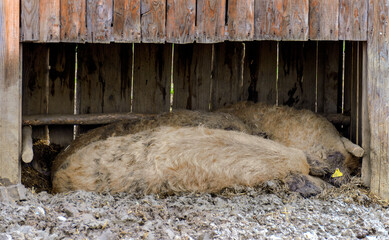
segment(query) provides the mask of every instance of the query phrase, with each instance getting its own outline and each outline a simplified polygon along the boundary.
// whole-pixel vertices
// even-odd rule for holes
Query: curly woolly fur
[[[323,117],[308,110],[299,110],[285,106],[272,106],[262,103],[241,102],[218,111],[229,113],[241,119],[252,130],[252,134],[266,132],[269,138],[284,145],[302,150],[306,153],[308,161],[311,166],[311,174],[324,177],[328,181],[338,186],[349,179],[350,173],[356,171],[360,165],[359,158],[363,156],[364,152],[362,148],[341,136],[332,123]],[[340,178],[330,178],[331,174],[337,169],[338,167],[344,175]]]
[[[58,167],[53,176],[53,192],[61,192],[75,190],[82,190],[113,193],[127,191],[133,191],[147,193],[205,192],[218,192],[224,188],[238,185],[245,186],[253,186],[271,179],[284,179],[292,173],[307,175],[310,169],[304,153],[300,150],[287,147],[273,141],[241,132],[212,129],[201,127],[169,127],[165,126],[146,130],[138,133],[121,136],[114,136],[95,141],[73,151]]]

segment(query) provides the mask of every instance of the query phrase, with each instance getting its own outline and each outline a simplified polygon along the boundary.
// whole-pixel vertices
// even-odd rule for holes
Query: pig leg
[[[286,183],[287,184],[290,191],[296,192],[300,193],[300,195],[306,198],[309,197],[314,196],[322,192],[324,186],[320,186],[322,185],[320,180],[316,178],[316,179],[308,175],[300,174],[292,174],[285,179]]]

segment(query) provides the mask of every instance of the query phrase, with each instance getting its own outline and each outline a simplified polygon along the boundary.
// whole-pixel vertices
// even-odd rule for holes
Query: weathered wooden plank
[[[279,104],[291,106],[298,108],[306,108],[315,111],[316,99],[316,42],[281,42],[279,46],[279,74],[278,89]]]
[[[227,106],[243,100],[247,100],[247,90],[248,84],[244,80],[248,79],[243,77],[244,51],[244,47],[243,43],[237,43],[231,42],[229,43],[223,43],[215,44],[214,49],[213,74],[211,94],[211,109],[213,110]]]
[[[282,28],[284,32],[283,37],[284,40],[308,40],[308,33],[309,27],[308,23],[309,17],[309,0],[289,0],[284,2],[285,7]]]
[[[310,12],[309,17],[310,15],[309,24],[310,22],[309,29],[309,38],[312,40],[338,40],[339,26],[338,18],[339,16],[339,0],[329,0],[325,1],[319,0],[310,0],[309,10]]]
[[[21,3],[22,10],[21,13],[21,25],[22,29],[21,38],[22,41],[37,41],[39,38],[39,0],[22,0]]]
[[[172,44],[166,44],[160,45],[154,44],[135,44],[134,58],[133,101],[132,111],[136,113],[155,113],[170,111],[171,61],[172,63]]]
[[[309,0],[277,0],[273,1],[269,0],[255,0],[255,40],[279,40],[283,39],[288,40],[308,40],[308,22]]]
[[[283,36],[282,22],[283,20],[283,0],[256,0],[254,9],[255,9],[254,17],[255,19],[255,35],[254,40],[281,40]]]
[[[318,100],[317,104],[319,113],[337,113],[341,111],[338,108],[338,93],[339,75],[341,71],[339,67],[340,56],[339,53],[339,44],[343,44],[338,42],[323,42],[318,42],[318,65],[317,74],[318,90],[317,88],[318,96]]]
[[[21,182],[21,177],[20,156],[21,148],[20,144],[21,140],[21,98],[20,94],[21,86],[19,77],[19,32],[20,2],[12,0],[4,0],[0,2],[0,92],[0,155],[0,184],[5,185],[9,185],[16,184]]]
[[[166,4],[166,0],[141,0],[141,32],[142,42],[149,43],[161,43],[165,42],[165,38],[166,30],[165,32]]]
[[[369,5],[369,15],[368,58],[368,72],[369,80],[367,85],[368,89],[368,103],[371,135],[370,148],[371,169],[372,175],[370,188],[373,193],[389,201],[389,110],[389,83],[387,80],[389,77],[389,33],[389,17],[389,4],[388,0],[370,0]]]
[[[40,29],[39,42],[60,42],[60,0],[39,0],[39,23]]]
[[[368,4],[368,0],[339,0],[339,40],[352,40],[367,41],[367,22]]]
[[[235,41],[241,41],[252,40],[254,36],[254,0],[227,0],[228,8],[228,22],[227,24],[228,40]]]
[[[367,57],[368,59],[367,52],[367,43],[362,43],[362,107],[361,111],[362,119],[361,123],[362,125],[362,147],[365,151],[365,155],[363,156],[362,163],[361,177],[362,181],[365,186],[370,187],[372,171],[370,155],[370,127],[368,107],[368,68]]]
[[[78,45],[78,81],[80,81],[80,114],[92,113],[131,112],[131,83],[132,61],[132,50],[131,45],[125,44],[111,44],[107,45],[95,44]]]
[[[352,82],[354,78],[353,75],[353,56],[354,58],[353,49],[353,42],[350,42],[346,41],[345,46],[345,52],[344,83],[344,104],[343,109],[344,115],[352,116],[351,115],[352,95]],[[343,133],[347,138],[351,139],[351,134],[350,129],[352,125],[350,122],[350,126],[345,127]]]
[[[348,71],[352,71],[351,76],[351,88],[348,90],[351,91],[350,95],[351,99],[350,101],[351,105],[350,112],[351,119],[350,130],[350,138],[354,143],[359,144],[358,140],[359,130],[359,105],[360,71],[360,64],[359,43],[357,42],[351,42],[352,46],[352,63],[350,67],[349,65],[350,70]]]
[[[113,0],[87,0],[87,38],[88,42],[96,42],[109,43],[111,39],[112,25]]]
[[[197,0],[197,12],[196,41],[199,43],[213,43],[220,42],[225,40],[225,24],[226,4],[226,0],[211,0],[213,1],[205,0]]]
[[[72,1],[68,0],[61,0],[61,7],[60,5],[61,13],[61,42],[85,42],[87,37],[86,26],[86,0],[76,0]]]
[[[277,57],[277,42],[273,41],[265,41],[261,42],[249,42],[245,43],[245,50],[246,50],[244,66],[244,83],[248,83],[248,87],[244,86],[248,90],[247,95],[247,100],[257,102],[264,102],[270,104],[276,104],[276,95],[277,90],[276,85]]]
[[[113,37],[114,41],[119,42],[141,42],[140,13],[140,0],[114,0],[113,27]]]
[[[196,7],[196,0],[167,0],[167,10],[166,33],[166,41],[172,43],[192,43],[195,38],[195,29]]]
[[[76,47],[74,44],[58,45],[54,45],[50,45],[50,52],[49,61],[50,65],[49,78],[49,93],[47,114],[74,114],[74,98],[75,76],[75,51]],[[63,146],[69,145],[73,139],[73,126],[49,126],[50,143],[54,143]]]
[[[197,109],[207,111],[209,111],[211,101],[210,97],[212,66],[212,45],[198,44],[192,44],[190,45],[174,45],[174,52],[173,74],[174,84],[174,88],[173,109]]]
[[[48,107],[48,101],[46,92],[48,91],[47,84],[49,69],[48,63],[49,55],[49,49],[48,45],[40,44],[24,44],[23,55],[23,63],[22,98],[22,115],[41,114],[46,114]],[[48,129],[33,127],[33,138],[47,139]]]

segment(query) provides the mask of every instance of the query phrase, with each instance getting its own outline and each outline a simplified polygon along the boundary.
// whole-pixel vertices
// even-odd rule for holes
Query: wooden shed
[[[246,100],[305,108],[327,116],[346,137],[364,147],[366,153],[363,159],[362,176],[364,182],[372,191],[389,200],[389,32],[389,0],[136,0],[0,0],[0,182],[5,185],[20,183],[21,130],[23,125],[33,125],[33,138],[43,138],[64,146],[70,143],[77,131],[86,131],[90,124],[105,124],[113,118],[135,118],[136,114],[157,113],[181,108],[211,111],[235,102]]]

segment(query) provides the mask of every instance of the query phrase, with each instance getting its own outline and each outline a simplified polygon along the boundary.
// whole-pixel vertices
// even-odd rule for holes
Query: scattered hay
[[[34,142],[33,148],[34,156],[32,163],[27,164],[25,163],[22,164],[22,184],[26,187],[32,189],[32,191],[38,193],[44,191],[51,193],[51,182],[50,171],[52,163],[54,159],[62,149],[59,145],[53,144],[48,145],[46,141],[38,140]]]
[[[342,185],[339,187],[328,187],[323,190],[324,191],[313,198],[315,198],[327,201],[331,199],[338,198],[342,199],[347,203],[356,203],[360,205],[369,206],[372,204],[376,204],[380,205],[384,207],[389,207],[389,201],[384,200],[372,193],[371,193],[369,189],[363,186],[361,178],[356,176],[351,178],[350,182]]]

